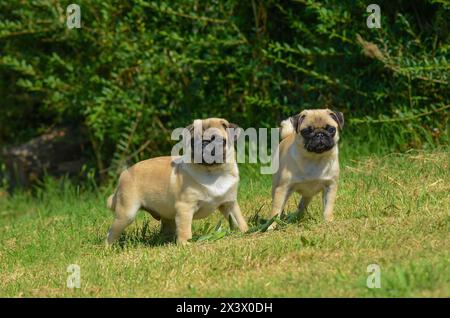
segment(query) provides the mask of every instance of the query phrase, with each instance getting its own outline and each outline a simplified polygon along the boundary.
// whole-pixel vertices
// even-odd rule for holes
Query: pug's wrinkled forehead
[[[208,139],[212,137],[213,136],[219,135],[223,138],[226,139],[227,137],[227,133],[226,128],[230,127],[229,126],[229,122],[227,120],[219,118],[207,118],[209,119],[202,120],[203,132],[203,137],[204,139]]]
[[[320,127],[325,127],[328,125],[337,127],[338,123],[332,118],[330,112],[323,110],[320,110],[316,111],[311,111],[306,113],[301,126],[311,126],[319,128]]]
[[[302,129],[307,127],[320,128],[324,128],[330,126],[341,129],[342,130],[344,123],[344,118],[342,112],[333,111],[329,109],[311,109],[309,110],[305,110],[300,113],[292,118],[292,122],[295,129],[298,133]]]
[[[194,120],[193,124],[186,127],[191,133],[193,137],[195,134],[199,134],[197,136],[203,139],[210,139],[214,136],[220,135],[224,139],[228,139],[230,130],[236,129],[240,128],[237,125],[230,123],[225,119],[221,118],[208,118],[206,119],[198,119]],[[235,132],[234,135],[238,135],[239,132]]]

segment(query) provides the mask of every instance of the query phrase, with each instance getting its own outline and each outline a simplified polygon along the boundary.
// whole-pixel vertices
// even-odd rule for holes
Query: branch
[[[356,90],[344,83],[342,83],[338,80],[334,80],[329,77],[325,75],[320,74],[313,70],[309,70],[307,69],[292,63],[292,62],[279,58],[278,57],[268,53],[266,53],[266,56],[272,59],[277,63],[280,63],[299,72],[303,73],[309,76],[322,81],[330,85],[334,85],[346,89],[363,96],[367,96],[367,93]]]
[[[413,120],[421,117],[430,115],[434,113],[437,113],[450,108],[450,104],[437,109],[425,112],[415,115],[401,118],[401,117],[394,118],[380,119],[376,120],[372,119],[368,119],[366,120],[358,118],[351,119],[351,123],[354,124],[361,124],[368,123],[370,124],[375,123],[379,123],[396,122]]]
[[[152,3],[146,3],[147,7],[149,7],[159,12],[171,15],[182,17],[187,19],[200,21],[204,22],[208,22],[220,24],[225,24],[229,22],[228,20],[218,19],[200,16],[196,16],[190,15],[187,14],[174,11],[171,9],[162,9]]]

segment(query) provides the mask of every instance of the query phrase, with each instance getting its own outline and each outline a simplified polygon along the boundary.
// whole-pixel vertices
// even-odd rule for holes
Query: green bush
[[[369,29],[366,25],[368,1],[269,1],[164,1],[124,0],[104,1],[80,0],[82,28],[69,30],[66,26],[66,7],[72,2],[45,0],[11,0],[0,2],[0,145],[18,143],[55,125],[73,124],[83,127],[92,147],[93,164],[101,171],[111,166],[115,169],[127,159],[135,160],[167,152],[170,148],[170,133],[173,128],[185,126],[194,119],[211,116],[224,117],[244,127],[273,127],[282,119],[305,108],[330,107],[343,111],[348,123],[344,142],[368,151],[405,150],[411,147],[431,147],[448,142],[449,94],[448,72],[449,34],[449,4],[443,1],[378,1],[382,16],[380,29]]]

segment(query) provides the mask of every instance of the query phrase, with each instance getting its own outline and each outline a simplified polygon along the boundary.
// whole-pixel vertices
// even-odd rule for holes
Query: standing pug
[[[294,192],[299,193],[302,197],[297,210],[298,215],[303,214],[314,195],[321,191],[323,195],[323,213],[326,221],[332,221],[339,174],[338,144],[339,132],[343,128],[344,122],[343,114],[326,109],[304,110],[297,115],[281,122],[281,136],[282,140],[279,147],[279,170],[273,175],[272,194],[272,217],[281,214],[290,195]]]
[[[161,230],[164,234],[176,235],[177,243],[184,245],[192,236],[191,228],[192,220],[206,217],[218,209],[231,224],[238,227],[243,232],[247,231],[248,227],[241,213],[237,200],[237,192],[239,177],[237,165],[234,158],[234,141],[237,137],[237,126],[222,118],[211,118],[203,120],[197,120],[186,129],[191,139],[191,160],[184,160],[180,157],[166,156],[142,161],[122,172],[116,192],[108,198],[107,206],[114,211],[114,220],[107,237],[107,243],[111,244],[118,239],[125,228],[132,223],[139,209],[143,209],[150,213],[154,218],[161,221]]]

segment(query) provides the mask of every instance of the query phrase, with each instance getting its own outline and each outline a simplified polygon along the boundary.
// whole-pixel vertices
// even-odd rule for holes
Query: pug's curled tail
[[[116,203],[116,193],[115,193],[111,195],[110,195],[107,200],[107,206],[110,210],[114,212],[115,211]]]
[[[281,140],[285,139],[285,138],[293,133],[294,133],[294,128],[290,117],[287,119],[283,120],[280,125],[281,126],[280,131]]]

